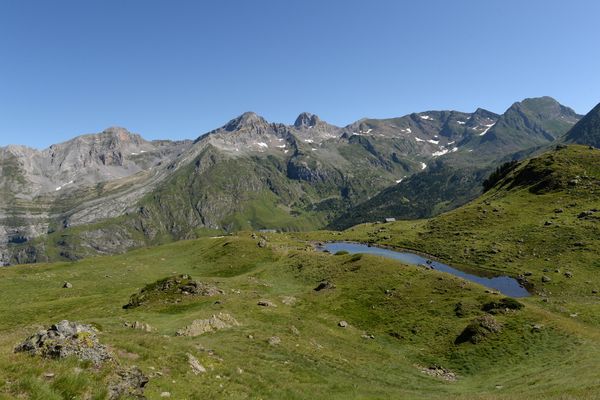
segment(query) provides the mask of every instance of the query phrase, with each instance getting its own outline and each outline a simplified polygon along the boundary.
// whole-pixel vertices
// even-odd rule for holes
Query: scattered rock
[[[265,248],[267,245],[267,241],[263,238],[261,238],[258,243],[258,247],[263,248]]]
[[[72,288],[72,284],[69,282],[65,281],[62,286],[62,288]]]
[[[580,220],[581,218],[585,218],[594,214],[594,211],[592,210],[586,210],[588,211],[584,211],[577,215]]]
[[[291,306],[295,305],[297,301],[297,298],[293,296],[282,296],[281,298],[281,302],[286,305]]]
[[[502,325],[496,321],[494,317],[490,315],[484,315],[473,320],[455,340],[455,344],[459,344],[469,342],[476,344],[482,341],[491,334],[500,332],[502,328]]]
[[[544,274],[541,278],[541,280],[543,283],[547,283],[551,281],[551,278],[545,275]]]
[[[339,320],[338,325],[339,327],[346,328],[348,325],[348,323],[344,320],[340,321]]]
[[[134,367],[126,369],[119,369],[111,380],[108,386],[108,400],[115,400],[123,398],[145,399],[144,393],[144,389],[149,380],[138,367]]]
[[[560,208],[556,208],[554,211],[554,213],[563,213],[564,211],[564,209]]]
[[[457,381],[457,375],[453,372],[447,369],[437,365],[435,365],[428,367],[423,367],[417,366],[421,371],[421,372],[430,376],[442,379],[446,381],[453,382]]]
[[[167,398],[171,397],[171,393],[169,392],[161,392],[160,397],[163,398]]]
[[[149,324],[137,321],[133,322],[134,323],[126,322],[125,321],[124,326],[130,328],[147,332],[152,332],[153,329]]]
[[[360,336],[364,339],[375,339],[375,336],[372,334],[365,333]]]
[[[44,378],[50,379],[54,378],[55,374],[51,372],[47,372],[43,374]]]
[[[32,355],[56,359],[74,356],[80,360],[88,360],[97,365],[112,358],[105,346],[99,343],[96,334],[96,329],[89,325],[64,320],[56,324],[52,325],[49,329],[39,331],[14,348],[14,352],[26,352]]]
[[[396,339],[400,340],[404,339],[404,337],[400,332],[394,331],[392,331],[388,333],[390,336]]]
[[[291,328],[290,329],[291,333],[297,336],[301,335],[300,334],[300,330],[299,332],[298,328],[293,325],[289,327]]]
[[[268,300],[266,300],[262,299],[264,300],[259,300],[257,303],[257,305],[265,307],[277,307],[277,305],[272,302]]]
[[[201,335],[208,332],[212,332],[241,325],[230,314],[224,313],[219,313],[218,315],[214,315],[210,318],[197,320],[192,321],[191,325],[177,331],[176,336],[190,336],[192,337]]]
[[[207,372],[206,368],[202,365],[196,357],[191,354],[187,354],[188,359],[188,363],[194,374],[197,375]]]
[[[314,288],[315,291],[319,291],[327,289],[334,289],[336,286],[331,282],[326,280],[321,282],[320,282],[317,287]]]
[[[573,273],[570,271],[565,271],[564,274],[564,276],[568,278],[572,278],[573,277]]]
[[[536,324],[532,325],[532,331],[535,332],[539,332],[543,329],[544,325],[540,324]]]
[[[131,296],[129,303],[122,307],[128,309],[135,308],[148,303],[157,302],[170,303],[179,301],[182,295],[202,296],[211,297],[225,293],[215,286],[211,284],[196,281],[186,274],[168,277],[147,285],[137,293]]]
[[[268,341],[268,344],[273,346],[278,345],[281,343],[281,339],[277,336],[273,336],[269,338],[268,337],[267,343]]]

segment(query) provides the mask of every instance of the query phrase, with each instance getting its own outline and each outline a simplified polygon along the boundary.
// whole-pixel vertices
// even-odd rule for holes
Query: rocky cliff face
[[[0,263],[8,263],[14,254],[9,249],[14,245],[19,245],[58,229],[89,223],[121,215],[166,176],[163,164],[172,160],[191,145],[191,141],[175,142],[148,142],[122,128],[110,128],[98,134],[80,136],[66,142],[52,146],[41,151],[21,146],[8,146],[0,149],[0,186],[3,190],[0,199]],[[16,254],[18,259],[45,260],[44,251],[30,251],[19,248]]]

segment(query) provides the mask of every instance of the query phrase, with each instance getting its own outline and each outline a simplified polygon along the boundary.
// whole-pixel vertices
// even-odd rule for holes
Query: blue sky
[[[599,1],[519,0],[394,1],[312,0],[165,1],[141,0],[54,1],[0,0],[0,145],[18,143],[40,148],[85,133],[97,132],[111,125],[123,126],[148,138],[195,138],[246,111],[255,111],[271,121],[291,123],[302,110],[315,113],[333,124],[344,125],[363,117],[390,117],[432,109],[455,109],[469,112],[480,106],[501,113],[513,102],[528,97],[550,95],[583,114],[600,101]]]

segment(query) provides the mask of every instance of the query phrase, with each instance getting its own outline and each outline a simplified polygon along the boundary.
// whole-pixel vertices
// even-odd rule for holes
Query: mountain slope
[[[99,134],[81,136],[41,151],[18,146],[0,147],[0,186],[3,190],[0,196],[0,264],[9,262],[14,253],[11,247],[63,228],[92,223],[102,219],[117,217],[124,214],[131,206],[158,185],[168,174],[165,166],[191,145],[191,141],[174,142],[168,141],[149,142],[121,128],[110,128]],[[27,249],[15,249],[19,253],[32,252]],[[35,259],[35,255],[31,254],[22,257]]]
[[[599,284],[597,272],[599,265],[596,255],[600,247],[600,214],[597,191],[600,187],[600,151],[586,146],[562,146],[538,156],[502,168],[491,182],[492,187],[471,203],[431,219],[419,221],[403,221],[384,225],[372,224],[359,225],[343,233],[344,238],[415,249],[461,265],[469,266],[494,273],[507,273],[514,276],[531,272],[525,275],[537,292],[551,297],[550,290],[556,296],[573,296],[584,303],[596,288],[584,281],[593,278],[595,284]],[[600,323],[597,314],[589,313],[585,317]],[[540,279],[545,274],[552,278],[547,285]],[[563,276],[564,271],[572,271],[573,277]]]
[[[513,104],[493,125],[489,125],[487,130],[483,131],[473,138],[469,146],[476,146],[478,154],[496,154],[500,155],[500,151],[506,154],[549,143],[566,133],[581,117],[571,109],[562,105],[551,97],[530,98]]]
[[[483,180],[499,165],[510,160],[519,160],[547,146],[566,132],[581,117],[569,108],[561,105],[554,99],[546,97],[523,100],[514,104],[501,116],[493,116],[485,115],[485,110],[478,110],[481,120],[475,125],[484,129],[458,144],[460,150],[456,153],[452,153],[438,159],[423,172],[409,177],[398,184],[388,188],[367,201],[349,210],[332,222],[329,226],[336,229],[344,229],[358,223],[380,220],[386,217],[409,219],[430,217],[457,207],[475,198],[481,193]]]
[[[122,129],[114,128],[97,135],[86,135],[40,152],[19,148],[3,149],[1,185],[11,189],[1,196],[0,263],[20,263],[60,259],[75,259],[89,255],[114,253],[141,246],[197,237],[208,232],[247,229],[307,230],[324,226],[358,204],[366,202],[382,190],[391,186],[380,198],[385,199],[376,207],[367,207],[367,212],[360,211],[360,217],[365,218],[370,210],[380,209],[388,217],[386,209],[399,186],[410,201],[397,211],[409,216],[425,216],[458,206],[478,192],[477,182],[494,166],[494,159],[515,146],[498,146],[493,153],[479,152],[474,139],[503,117],[479,108],[473,113],[450,111],[431,111],[383,120],[365,119],[342,128],[331,125],[312,114],[301,113],[293,125],[271,123],[254,113],[245,113],[192,142],[149,142]],[[558,107],[558,113],[538,105],[538,124],[551,125],[544,116],[555,117],[568,109]],[[531,111],[534,105],[546,100],[523,101]],[[511,135],[529,135],[529,131],[514,130]]]
[[[357,224],[366,222],[381,221],[389,217],[401,219],[417,219],[430,217],[458,207],[477,197],[481,192],[481,183],[492,171],[491,167],[485,168],[473,166],[455,166],[440,159],[429,165],[426,171],[408,177],[400,183],[385,189],[367,201],[359,204],[338,217],[327,226],[331,229],[345,229]]]
[[[564,140],[567,143],[571,143],[584,144],[596,147],[600,147],[600,104],[598,104],[565,135]]]

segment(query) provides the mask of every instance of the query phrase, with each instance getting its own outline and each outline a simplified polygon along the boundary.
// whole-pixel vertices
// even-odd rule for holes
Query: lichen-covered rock
[[[130,398],[142,400],[147,398],[144,395],[144,390],[146,385],[149,381],[148,377],[144,375],[140,369],[136,367],[120,369],[118,369],[108,386],[108,400],[115,400],[123,398]]]
[[[267,339],[267,343],[272,346],[275,346],[281,344],[281,339],[277,336],[273,336]]]
[[[229,314],[225,313],[220,313],[207,319],[194,320],[190,325],[176,332],[176,336],[198,336],[207,333],[229,328],[240,325],[236,319]]]
[[[81,360],[88,360],[96,364],[112,359],[112,357],[105,346],[99,343],[96,333],[96,329],[89,325],[63,320],[46,330],[42,330],[31,336],[15,347],[14,352],[26,352],[32,355],[40,356],[46,358],[62,358],[73,356]]]
[[[417,366],[418,369],[423,373],[430,376],[438,378],[450,382],[455,382],[457,379],[457,374],[441,366],[437,365],[431,365],[433,366],[425,367]]]
[[[188,359],[188,363],[193,373],[196,375],[202,374],[207,372],[206,368],[202,365],[196,357],[191,354],[187,354]]]
[[[137,321],[132,322],[134,323],[129,322],[125,322],[123,326],[130,328],[147,332],[152,332],[153,328],[148,324],[143,322]]]

